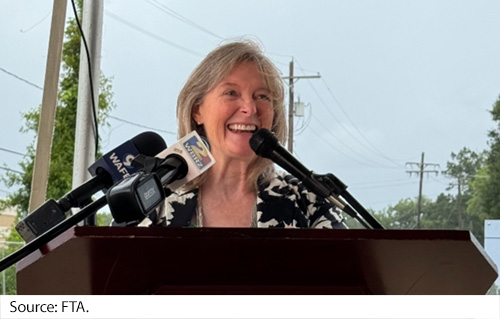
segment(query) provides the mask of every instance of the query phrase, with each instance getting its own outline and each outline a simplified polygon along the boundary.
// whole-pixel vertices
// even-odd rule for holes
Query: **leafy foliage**
[[[2,295],[5,289],[5,295],[12,295],[16,294],[16,266],[12,265],[4,271],[0,273],[0,292]],[[10,244],[5,244],[0,247],[0,250],[2,253],[1,257],[7,256],[14,252],[22,247],[21,243],[24,241],[16,231],[11,230],[10,235],[6,238],[6,242]],[[5,281],[5,287],[4,284],[4,279]]]
[[[496,129],[489,131],[489,150],[486,154],[485,166],[481,168],[471,182],[470,186],[472,190],[471,198],[468,204],[467,211],[469,214],[474,215],[481,219],[500,219],[500,97],[493,106],[491,113],[493,119],[496,123]]]

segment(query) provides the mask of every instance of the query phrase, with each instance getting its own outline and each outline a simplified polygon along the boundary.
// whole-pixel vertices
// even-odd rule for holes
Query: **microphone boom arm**
[[[368,225],[373,229],[386,229],[353,197],[347,190],[347,186],[339,179],[334,174],[329,173],[324,175],[316,174],[312,174],[312,177],[327,188],[331,195],[327,197],[330,202],[338,207],[351,216],[357,219],[365,228],[369,228]],[[343,203],[338,196],[341,196],[350,206]],[[344,207],[339,206],[336,202],[340,202]],[[362,216],[362,219],[358,218]]]

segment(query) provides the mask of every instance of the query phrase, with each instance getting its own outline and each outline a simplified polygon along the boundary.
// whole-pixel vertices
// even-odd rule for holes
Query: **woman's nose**
[[[253,97],[243,98],[242,104],[240,108],[243,113],[248,114],[253,114],[257,112],[257,107],[256,102]]]

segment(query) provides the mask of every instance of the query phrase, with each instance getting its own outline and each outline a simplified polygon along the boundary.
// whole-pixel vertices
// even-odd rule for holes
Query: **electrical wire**
[[[163,133],[176,135],[177,133],[148,126],[147,126],[133,122],[119,118],[115,116],[109,116],[107,117],[124,123],[139,127],[155,131]]]
[[[21,34],[22,33],[26,33],[30,31],[39,25],[48,18],[51,13],[51,11],[49,11],[43,18],[27,29],[23,30],[24,29],[20,29]]]
[[[294,124],[294,136],[299,136],[306,130],[310,123],[312,118],[312,113],[311,106],[312,105],[308,104],[303,107],[308,109],[307,115],[305,115],[301,117],[301,121],[297,121],[297,124]]]
[[[389,158],[373,146],[373,145],[359,129],[351,119],[340,103],[326,83],[323,77],[322,78],[323,82],[332,97],[350,123],[357,132],[366,142],[365,144],[350,131],[352,130],[348,130],[342,122],[335,115],[327,105],[327,104],[320,95],[310,80],[307,81],[313,91],[324,107],[327,111],[338,124],[359,144],[378,156],[382,157],[387,160],[388,160],[399,168],[403,167],[403,165]],[[304,71],[299,61],[295,60],[297,63],[300,70]],[[366,148],[368,144],[369,148]]]
[[[376,162],[360,153],[355,150],[349,145],[341,139],[335,135],[330,132],[330,129],[313,114],[312,115],[312,116],[323,128],[325,132],[329,133],[329,136],[333,137],[336,140],[345,147],[345,149],[349,150],[360,158],[364,160],[362,161],[354,158],[350,156],[348,156],[350,158],[361,164],[372,167],[395,168],[393,167],[388,167]],[[321,139],[326,140],[324,136],[322,134]],[[311,125],[309,129],[313,130]],[[348,155],[344,153],[343,154],[347,156]],[[330,142],[328,144],[331,146]]]
[[[19,174],[23,174],[23,172],[12,169],[5,167],[0,167],[0,169],[5,170],[9,172],[13,172]]]
[[[198,57],[204,57],[204,55],[186,48],[168,40],[161,37],[134,24],[112,13],[107,10],[104,10],[105,14],[119,22],[149,37],[168,45],[176,48],[182,51],[189,53]]]
[[[96,106],[95,102],[94,89],[92,77],[90,54],[87,43],[81,24],[79,20],[77,11],[76,6],[74,0],[71,0],[74,15],[79,29],[86,53],[87,61],[88,65],[89,81],[91,94],[92,104],[92,112],[94,121],[95,145],[95,153],[97,157],[99,147],[98,142],[99,144],[99,137],[98,126]]]
[[[353,189],[359,190],[364,189],[373,189],[374,187],[379,188],[387,188],[398,187],[404,185],[415,185],[414,181],[410,180],[397,180],[393,183],[387,183],[387,184],[383,182],[378,183],[376,182],[369,184],[365,184],[365,186],[359,186],[351,185],[349,186]]]
[[[322,78],[322,81],[325,86],[332,97],[339,107],[340,109],[347,119],[358,133],[372,149],[378,155],[384,158],[397,165],[397,166],[401,166],[401,164],[388,157],[382,152],[377,148],[375,146],[360,130],[342,106],[342,105],[333,93],[332,91],[326,82],[324,78]]]
[[[185,17],[161,3],[157,1],[153,0],[144,0],[147,2],[156,7],[165,13],[178,20],[193,27],[206,33],[221,40],[225,39],[224,38],[205,28]]]
[[[31,82],[13,73],[8,71],[5,69],[1,67],[0,66],[0,71],[1,71],[25,83],[38,89],[43,90],[43,88],[38,85]]]
[[[0,151],[2,151],[18,155],[23,156],[27,155],[19,152],[4,148],[0,147]]]
[[[311,87],[311,88],[316,95],[317,97],[323,105],[326,110],[345,132],[350,136],[363,147],[366,147],[348,128],[339,120],[327,105],[326,103],[319,94],[316,89],[312,84],[311,81],[307,81]],[[342,144],[347,145],[342,140],[338,139]],[[374,163],[373,160],[369,159],[367,160]],[[367,159],[367,158],[361,155],[363,158]],[[352,151],[352,150],[349,146],[348,148]],[[397,167],[401,168],[401,165]],[[321,123],[319,120],[318,121]]]
[[[326,145],[327,145],[334,150],[343,155],[349,158],[354,161],[366,166],[374,167],[378,167],[377,166],[364,162],[361,161],[347,154],[333,145],[329,140],[325,139],[325,137],[317,132],[312,126],[308,128],[323,141],[324,141]]]

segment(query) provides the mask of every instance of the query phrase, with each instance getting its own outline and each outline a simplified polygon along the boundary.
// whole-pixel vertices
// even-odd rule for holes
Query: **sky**
[[[466,147],[477,153],[487,149],[487,132],[495,127],[489,112],[500,94],[500,2],[491,0],[426,0],[412,1],[390,0],[258,0],[254,1],[216,0],[104,0],[101,69],[104,75],[112,78],[115,108],[109,117],[110,128],[100,128],[103,150],[108,151],[141,132],[154,129],[169,145],[175,143],[177,127],[175,113],[177,95],[191,72],[207,53],[222,43],[243,37],[257,41],[283,74],[288,77],[289,63],[293,58],[295,75],[320,75],[320,78],[296,80],[295,99],[305,103],[304,117],[295,117],[294,155],[315,173],[333,173],[348,186],[348,192],[367,208],[382,210],[406,198],[417,198],[420,180],[406,171],[418,169],[407,162],[420,162],[423,153],[425,163],[438,164],[427,169],[443,171],[452,155]],[[23,124],[22,114],[41,104],[49,38],[52,1],[22,0],[0,0],[0,36],[3,48],[0,52],[0,104],[2,112],[0,119],[0,167],[17,170],[28,145],[33,141],[34,134],[19,132]],[[423,194],[433,200],[446,190],[451,180],[440,173],[424,175]],[[13,190],[0,183],[0,198]],[[68,0],[68,19],[74,17]]]

